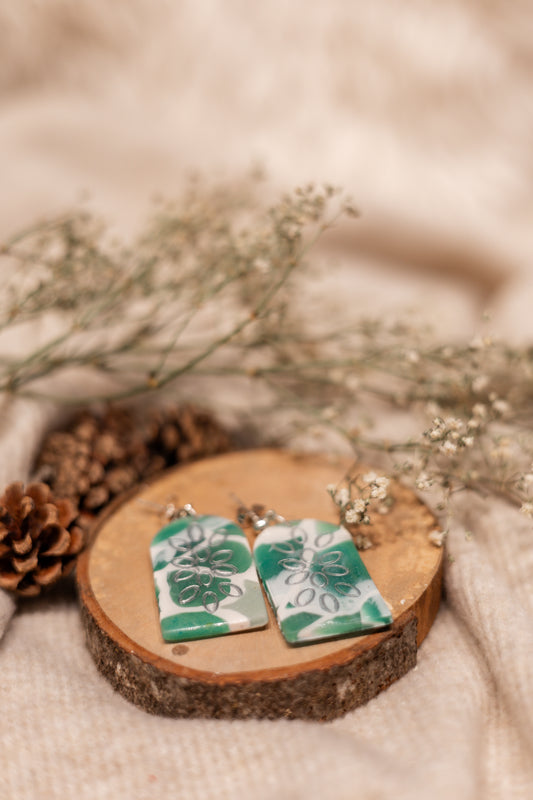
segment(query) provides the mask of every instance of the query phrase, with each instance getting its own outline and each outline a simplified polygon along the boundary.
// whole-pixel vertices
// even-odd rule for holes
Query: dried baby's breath
[[[374,511],[381,514],[388,513],[391,505],[392,499],[388,492],[390,480],[385,476],[371,472],[353,477],[349,475],[338,485],[330,484],[326,489],[338,509],[340,521],[355,534],[355,541],[358,549],[368,549],[372,544],[370,539],[359,531],[360,525],[368,525],[370,521],[370,514]]]
[[[232,377],[256,388],[253,396],[267,398],[255,417],[281,412],[277,441],[326,430],[340,436],[362,460],[372,457],[388,474],[409,481],[419,492],[442,492],[441,509],[453,493],[465,488],[506,497],[530,517],[533,499],[533,348],[509,345],[484,331],[468,342],[439,340],[428,327],[400,319],[358,317],[343,327],[333,318],[330,327],[309,325],[297,309],[309,251],[316,239],[341,216],[356,213],[338,190],[310,186],[297,189],[266,210],[251,187],[207,189],[196,182],[177,203],[160,205],[139,237],[128,246],[113,244],[105,225],[86,214],[73,214],[37,225],[14,236],[0,248],[3,289],[0,308],[0,391],[34,397],[49,397],[66,402],[122,398],[157,392],[187,376],[217,378],[222,386]],[[364,524],[370,502],[385,509],[386,485],[369,480],[361,495],[339,496],[352,524]],[[372,431],[375,405],[410,419],[411,435],[385,439]],[[80,370],[101,380],[92,396],[73,396]],[[63,388],[54,378],[73,374],[77,377]],[[211,382],[210,395],[216,404],[218,395]],[[17,343],[32,342],[22,350]]]
[[[10,238],[0,249],[0,269],[4,284],[0,309],[0,333],[21,333],[21,337],[31,324],[39,326],[40,343],[22,353],[7,354],[0,362],[0,391],[40,397],[50,394],[44,379],[80,367],[106,377],[106,388],[97,398],[118,399],[158,390],[187,374],[252,374],[254,354],[260,353],[268,367],[287,363],[289,355],[282,351],[298,336],[288,308],[293,290],[291,281],[315,239],[349,209],[338,190],[305,187],[285,196],[269,210],[257,205],[249,188],[208,190],[193,184],[179,203],[160,206],[138,238],[129,247],[113,245],[105,226],[86,213],[77,213],[39,224]],[[70,400],[66,394],[56,399]]]

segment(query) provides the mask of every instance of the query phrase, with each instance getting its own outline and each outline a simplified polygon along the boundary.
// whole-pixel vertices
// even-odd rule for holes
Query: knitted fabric
[[[82,189],[89,189],[93,203],[125,232],[135,227],[152,190],[172,194],[191,168],[232,176],[258,160],[266,165],[275,189],[314,179],[338,182],[351,191],[364,214],[351,233],[330,237],[329,272],[302,289],[301,300],[318,320],[349,320],[359,312],[389,315],[391,308],[421,306],[442,333],[472,337],[481,310],[490,303],[494,328],[513,337],[532,337],[531,143],[533,136],[529,55],[533,22],[528,3],[429,3],[279,2],[131,2],[77,4],[56,0],[40,5],[24,0],[0,8],[3,48],[0,172],[5,190],[0,201],[0,236],[70,205]],[[77,602],[71,584],[19,606],[0,592],[1,797],[28,800],[182,797],[194,800],[279,797],[288,800],[395,798],[523,800],[533,795],[533,538],[529,522],[501,501],[464,497],[455,505],[445,577],[446,599],[429,635],[420,648],[417,668],[363,707],[330,724],[278,721],[171,720],[148,716],[115,693],[97,671],[86,648]],[[40,437],[59,412],[41,403],[4,399],[0,419],[0,475],[2,487],[12,480],[27,480]],[[399,419],[376,409],[377,434],[397,435]],[[249,413],[256,398],[228,391],[215,396]]]

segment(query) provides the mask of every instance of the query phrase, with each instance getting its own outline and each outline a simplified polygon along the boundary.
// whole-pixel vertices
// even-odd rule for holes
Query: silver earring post
[[[279,524],[286,522],[285,518],[272,509],[268,509],[263,505],[254,503],[251,507],[247,507],[243,502],[236,498],[239,504],[237,511],[237,521],[242,525],[247,524],[251,526],[254,531],[258,533],[262,531],[270,525]]]
[[[177,506],[173,503],[169,503],[165,505],[146,500],[140,498],[136,501],[150,507],[164,514],[166,518],[170,521],[187,517],[193,517],[197,516],[197,512],[190,503],[185,504],[182,506]]]

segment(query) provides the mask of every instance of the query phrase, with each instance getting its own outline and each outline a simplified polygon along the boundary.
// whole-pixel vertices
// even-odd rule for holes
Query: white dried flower
[[[377,479],[378,477],[376,473],[374,472],[370,472],[363,475],[362,479],[365,484],[370,484],[374,483]]]
[[[389,484],[389,479],[385,477],[377,477],[373,482],[371,487],[370,496],[375,499],[384,500],[387,496],[387,492]]]
[[[474,393],[479,394],[483,392],[487,387],[489,383],[488,377],[484,375],[477,375],[472,381],[472,389]]]
[[[449,431],[462,431],[464,424],[462,420],[458,418],[454,417],[447,417],[444,422]]]
[[[360,515],[353,509],[348,508],[344,514],[344,519],[346,523],[351,525],[356,524],[360,521]]]
[[[364,523],[368,522],[368,518],[366,515],[367,503],[361,499],[356,499],[344,510],[344,519],[347,524],[358,524],[362,522]]]
[[[259,257],[255,259],[253,263],[253,267],[259,272],[263,274],[267,274],[270,270],[271,264],[267,259]]]
[[[425,473],[421,472],[418,476],[415,483],[417,490],[424,491],[430,489],[433,484],[433,480]]]
[[[335,497],[335,501],[340,507],[347,505],[350,501],[350,496],[349,492],[347,488],[343,487],[336,492]]]
[[[293,224],[287,224],[284,229],[284,233],[285,233],[288,239],[294,239],[298,237],[300,233],[300,229],[299,224],[295,223]]]
[[[436,417],[432,423],[433,427],[429,430],[428,435],[431,440],[435,441],[441,439],[445,435],[446,431],[446,426],[444,421],[441,417]]]
[[[462,444],[466,447],[472,447],[474,443],[474,437],[472,436],[466,436],[462,438]]]
[[[504,400],[497,399],[492,402],[492,407],[495,412],[503,416],[509,413],[511,409],[510,404]]]
[[[476,403],[472,408],[472,412],[475,418],[482,419],[486,418],[487,414],[487,409],[485,405],[480,403]]]
[[[358,550],[366,550],[372,548],[372,542],[368,537],[363,534],[358,533],[354,540],[355,545]]]
[[[438,529],[434,529],[429,533],[428,538],[431,544],[437,547],[442,547],[447,537],[447,531],[442,531]]]
[[[529,501],[523,503],[520,509],[520,512],[525,515],[529,517],[533,517],[533,503]]]
[[[457,445],[452,442],[447,440],[440,445],[439,450],[444,455],[450,456],[456,453],[457,449]]]

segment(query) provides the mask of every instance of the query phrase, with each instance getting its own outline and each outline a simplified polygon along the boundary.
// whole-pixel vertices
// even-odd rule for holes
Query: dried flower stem
[[[110,386],[82,400],[121,399],[156,391],[187,375],[237,377],[268,388],[277,408],[293,409],[292,434],[305,425],[325,427],[349,442],[358,455],[379,453],[388,463],[388,471],[411,481],[420,492],[439,486],[445,499],[462,488],[496,494],[520,505],[524,514],[533,515],[533,349],[517,347],[482,336],[469,343],[436,341],[430,329],[399,320],[359,319],[353,324],[309,335],[306,321],[296,314],[296,273],[304,273],[306,256],[318,237],[343,214],[354,214],[350,206],[335,189],[300,188],[265,212],[248,191],[208,190],[193,185],[178,206],[162,206],[130,249],[109,244],[105,228],[87,215],[64,216],[17,233],[0,248],[0,264],[5,288],[0,308],[0,391],[79,404],[81,398],[59,392],[47,380],[73,369],[107,377]],[[370,432],[375,404],[420,420],[419,434],[386,441]],[[41,342],[22,353],[8,348],[16,333],[21,340],[29,329],[41,331]]]
[[[321,192],[308,187],[284,199],[267,213],[260,211],[250,227],[238,230],[228,208],[217,193],[188,197],[185,210],[164,209],[131,251],[107,251],[103,234],[92,219],[80,215],[43,224],[12,237],[0,250],[9,270],[15,262],[17,279],[7,284],[9,301],[0,310],[0,331],[44,317],[49,310],[57,313],[61,330],[24,357],[4,358],[0,364],[0,390],[33,397],[58,398],[39,386],[38,380],[71,367],[89,367],[120,378],[127,384],[89,399],[122,399],[158,389],[201,368],[208,373],[211,357],[232,345],[250,350],[267,343],[289,295],[287,284],[320,234],[348,209],[332,188]],[[227,308],[225,330],[218,335],[216,325],[187,340],[185,334],[198,317],[213,313],[218,305]],[[21,272],[29,280],[29,288],[19,286]],[[260,257],[267,268],[257,269]],[[126,319],[126,330],[116,323]]]

